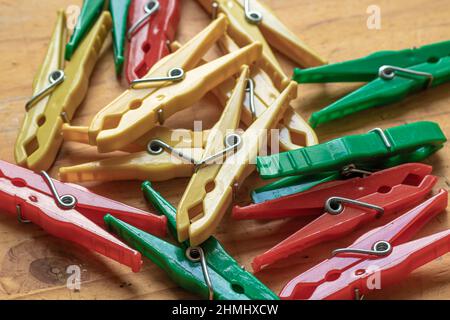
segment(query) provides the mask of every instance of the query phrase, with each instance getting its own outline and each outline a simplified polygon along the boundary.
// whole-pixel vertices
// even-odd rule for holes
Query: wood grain
[[[179,288],[150,261],[146,261],[142,272],[134,275],[126,268],[99,255],[87,252],[81,248],[47,235],[36,226],[17,224],[15,220],[0,215],[0,299],[182,299],[195,297]],[[449,39],[450,31],[448,0],[376,0],[382,11],[382,30],[368,30],[366,23],[368,16],[366,10],[373,0],[264,0],[286,24],[321,55],[334,62],[356,58],[378,50],[406,48]],[[30,95],[32,79],[45,54],[58,8],[81,4],[81,0],[32,0],[26,1],[0,0],[0,117],[1,121],[0,158],[13,163],[13,145],[23,117],[24,104]],[[325,126],[317,131],[321,141],[347,134],[364,132],[374,127],[386,127],[424,119],[438,122],[450,137],[450,83],[410,97],[403,102],[392,106],[369,110]],[[306,222],[299,219],[270,222],[233,222],[227,216],[216,234],[230,253],[249,270],[252,258],[290,235]],[[366,299],[450,299],[450,254],[421,268],[400,284],[371,294]],[[73,125],[88,124],[95,113],[125,89],[126,85],[117,80],[114,73],[110,39],[95,70],[88,95],[76,115]],[[358,236],[369,229],[365,228],[348,237],[309,250],[280,263],[257,275],[260,279],[276,292],[290,279],[328,256],[333,248],[347,245]],[[294,103],[299,113],[305,117],[355,88],[355,84],[326,85],[303,85],[299,87],[299,97]],[[204,127],[211,127],[219,117],[221,108],[213,97],[208,97],[203,101],[168,120],[168,124],[173,127],[191,128],[194,119],[204,121]],[[148,208],[139,189],[139,181],[115,183],[89,184],[95,192],[143,209]],[[183,0],[182,19],[177,38],[182,44],[207,25],[209,18],[194,0]],[[51,172],[54,176],[58,167],[98,159],[94,149],[68,142],[63,147]],[[448,188],[450,171],[447,161],[450,157],[449,145],[426,161],[434,166],[434,173],[440,177],[439,187]],[[176,206],[189,180],[179,179],[155,184],[156,188]],[[66,267],[73,264],[80,265],[83,269],[81,291],[73,292],[65,287]],[[450,228],[449,216],[447,212],[434,219],[417,237]],[[237,202],[243,204],[249,201],[249,193],[255,186],[264,184],[253,174],[241,189]],[[291,74],[294,65],[277,53],[287,74]]]

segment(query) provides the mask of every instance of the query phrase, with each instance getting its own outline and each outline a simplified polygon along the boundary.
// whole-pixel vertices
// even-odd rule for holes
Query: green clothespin
[[[187,242],[182,243],[178,246],[173,245],[133,227],[111,216],[106,216],[105,220],[106,224],[126,241],[168,273],[171,278],[179,285],[188,290],[196,293],[203,297],[208,297],[220,300],[277,300],[278,296],[269,289],[251,274],[243,269],[224,249],[217,239],[211,237],[198,248],[190,248]],[[171,233],[176,236],[176,209],[157,192],[152,187],[150,182],[145,182],[142,186],[145,197],[152,202],[156,209],[167,216]]]
[[[397,51],[381,51],[360,59],[308,69],[295,69],[293,79],[300,83],[349,82],[357,82],[372,81],[372,82],[340,100],[312,115],[309,123],[314,127],[320,124],[328,122],[365,109],[397,102],[403,99],[408,95],[424,88],[437,86],[450,80],[450,41],[425,46],[420,48]]]
[[[106,7],[107,1],[103,0],[84,0],[82,8],[74,31],[66,47],[65,56],[66,60],[70,60],[73,54],[81,42],[95,23],[101,13]],[[117,74],[120,74],[122,70],[124,59],[124,50],[126,35],[128,9],[130,4],[130,0],[111,0],[109,6],[113,21],[113,41],[115,60],[116,70]]]
[[[354,165],[359,169],[386,168],[409,162],[418,162],[424,159],[441,148],[446,141],[446,138],[438,124],[433,122],[422,121],[394,127],[384,130],[377,128],[365,134],[347,136],[317,145],[269,156],[257,158],[257,168],[262,178],[267,179],[283,177],[294,175],[309,175],[333,171],[340,172],[345,166]]]
[[[332,172],[334,173],[325,173],[309,176],[305,176],[303,175],[286,177],[257,189],[252,192],[252,199],[255,204],[260,203],[293,194],[304,192],[320,184],[338,179],[342,176],[340,173]]]

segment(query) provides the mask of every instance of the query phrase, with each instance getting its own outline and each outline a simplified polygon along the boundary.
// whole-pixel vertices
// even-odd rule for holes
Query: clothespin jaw
[[[378,167],[390,167],[407,162],[418,162],[440,149],[447,140],[438,124],[433,122],[422,121],[389,128],[384,131],[378,128],[366,134],[348,136],[340,138],[318,145],[265,157],[257,157],[257,167],[261,177],[267,179],[301,174],[306,175],[330,171],[339,171],[347,165],[354,164],[359,168],[369,168],[374,165]]]
[[[255,277],[240,266],[226,251],[218,240],[211,236],[208,240],[201,245],[207,262],[209,267],[213,269],[231,284],[233,289],[243,293],[249,298],[253,300],[278,300],[278,297]],[[168,220],[168,227],[175,239],[177,239],[176,222],[177,216],[177,212],[175,208],[155,190],[152,187],[151,182],[143,182],[142,189],[146,198],[158,211],[166,216]],[[185,242],[180,244],[185,249],[189,248],[189,243]]]
[[[240,119],[248,126],[268,108],[280,94],[279,90],[277,89],[272,81],[272,75],[263,70],[257,63],[251,69],[249,81],[252,81],[253,90],[249,90],[248,96],[244,103],[245,108]],[[279,131],[279,139],[280,148],[285,151],[294,150],[304,146],[314,145],[318,143],[318,138],[314,131],[304,119],[291,108],[286,111],[282,122],[279,123],[277,127]],[[234,84],[231,78],[213,91],[223,104],[231,95]],[[229,36],[225,35],[220,39],[219,44],[224,52],[229,53],[238,50],[239,47]]]
[[[429,62],[436,61],[447,56],[450,51],[450,41],[443,41],[445,42],[435,43],[418,48],[399,50],[401,51],[379,51],[362,58],[347,61],[313,68],[302,69],[298,68],[295,69],[293,79],[299,83],[317,83],[340,82],[368,82],[376,79],[379,75],[380,68],[387,65],[405,68]]]
[[[194,211],[202,202],[215,178],[221,168],[221,163],[223,163],[225,154],[219,154],[223,150],[229,149],[230,152],[239,148],[242,143],[241,138],[234,131],[238,128],[240,120],[240,116],[249,74],[249,70],[248,66],[244,66],[233,92],[221,117],[212,130],[213,133],[209,136],[201,162],[210,162],[199,168],[192,177],[183,195],[177,210],[177,222],[178,238],[185,240],[189,238],[189,233],[190,221],[195,219],[196,215]],[[207,159],[219,155],[219,159]],[[227,142],[231,138],[231,143]]]
[[[129,32],[128,37],[129,43],[127,53],[126,75],[128,82],[144,77],[157,61],[171,53],[169,44],[174,40],[180,17],[180,0],[160,0],[156,1],[140,0],[133,0],[130,8],[129,21]]]
[[[397,69],[397,67],[386,66],[380,69],[380,77],[374,80],[368,84],[337,101],[323,109],[312,114],[309,121],[312,127],[338,119],[350,114],[374,107],[386,105],[401,101],[409,94],[450,81],[450,57],[444,57],[435,62],[435,60],[411,67],[407,69]]]
[[[52,235],[81,245],[88,249],[104,255],[132,268],[133,271],[138,272],[142,263],[141,256],[138,252],[130,248],[108,233],[102,228],[104,225],[103,218],[105,214],[110,213],[126,221],[155,234],[161,236],[165,235],[167,219],[163,216],[157,216],[97,195],[79,186],[65,184],[50,178],[44,171],[40,175],[29,170],[0,160],[0,211],[15,216],[20,222],[25,223],[31,222],[39,226]]]
[[[90,31],[105,8],[106,0],[83,0],[83,5],[74,30],[72,35],[66,47],[65,52],[65,56],[66,60],[70,61],[77,48],[78,48],[85,37]]]
[[[214,179],[210,184],[211,188],[204,198],[202,204],[199,208],[202,212],[190,223],[189,230],[189,239],[191,244],[195,246],[205,241],[214,231],[232,202],[233,192],[252,172],[255,169],[253,163],[261,145],[263,145],[267,134],[267,130],[274,128],[287,108],[291,100],[296,97],[297,92],[297,88],[296,84],[292,82],[281,94],[263,115],[256,120],[241,136],[242,144],[237,152],[231,156],[227,158]],[[183,234],[179,234],[179,240],[182,241],[186,240]]]
[[[144,101],[133,101],[128,111],[123,114],[115,128],[101,131],[98,135],[96,141],[97,148],[101,152],[107,152],[117,150],[136,140],[156,125],[175,113],[191,105],[203,97],[209,91],[237,72],[243,64],[250,64],[259,59],[261,55],[261,45],[258,43],[254,43],[237,51],[217,59],[209,63],[187,72],[184,79],[178,82],[170,84],[160,88],[156,93],[149,96]]]
[[[225,32],[227,28],[227,20],[225,16],[221,15],[217,19],[188,42],[177,51],[159,61],[154,66],[145,77],[148,78],[167,76],[169,70],[176,68],[180,68],[186,71],[191,70],[196,67],[202,57],[211,47]],[[130,106],[140,103],[147,97],[157,91],[158,87],[151,87],[153,88],[137,89],[130,88],[99,112],[92,121],[89,130],[89,140],[91,145],[96,145],[96,138],[100,132],[109,128],[115,127],[120,119],[130,108]],[[167,83],[161,85],[167,85]]]
[[[448,197],[448,192],[440,189],[439,193],[386,225],[379,227],[363,235],[347,248],[336,250],[333,256],[291,280],[281,291],[280,296],[283,299],[349,299],[356,298],[355,293],[362,295],[370,291],[367,285],[361,285],[357,279],[364,276],[361,267],[365,260],[372,264],[372,269],[367,272],[381,272],[381,279],[384,289],[389,282],[388,276],[395,276],[397,281],[405,277],[416,265],[416,260],[402,273],[399,267],[394,267],[391,274],[386,275],[380,268],[379,260],[389,256],[391,261],[395,249],[408,241],[433,218],[447,207]],[[405,260],[398,265],[405,267]],[[360,270],[355,278],[354,272]],[[416,254],[421,250],[417,246]],[[373,266],[377,266],[377,270],[373,270]],[[396,259],[401,258],[397,255]]]
[[[282,259],[323,242],[330,241],[349,234],[353,231],[365,224],[376,219],[381,216],[389,216],[400,211],[409,209],[422,201],[431,191],[438,178],[434,176],[428,175],[422,178],[408,179],[395,186],[383,185],[375,192],[359,198],[354,198],[330,197],[324,205],[325,209],[325,213],[271,249],[260,255],[253,260],[252,265],[255,271],[257,271]]]
[[[111,26],[111,15],[106,12],[101,15],[96,24],[85,38],[71,60],[64,69],[64,73],[60,72],[63,79],[46,98],[31,106],[27,105],[27,112],[20,132],[16,141],[15,150],[15,156],[17,164],[36,170],[47,170],[54,161],[62,141],[61,130],[63,123],[71,120],[76,110],[81,103],[87,91],[89,79],[99,55],[103,43]],[[63,40],[65,24],[60,16],[54,39],[56,41],[51,47],[48,58],[39,76],[48,78],[47,72],[48,68],[56,67],[56,63],[50,63],[50,59],[60,59],[61,45],[55,43]]]
[[[359,198],[375,192],[381,188],[391,188],[406,181],[421,180],[431,173],[432,167],[424,164],[416,163],[410,163],[373,173],[363,178],[357,177],[346,180],[326,182],[312,187],[310,190],[282,197],[272,200],[244,207],[235,206],[233,209],[233,218],[240,220],[243,219],[277,219],[298,216],[316,215],[322,213],[326,202],[329,198],[335,197],[352,198]]]
[[[251,12],[247,12],[246,6],[243,0],[220,0],[216,1],[208,0],[197,0],[206,11],[214,15],[218,12],[225,13],[230,21],[230,27],[229,34],[239,46],[244,46],[254,41],[262,42],[263,46],[263,69],[271,75],[276,87],[280,90],[284,89],[289,82],[286,76],[271,49],[268,42],[301,65],[308,66],[316,66],[325,63],[324,60],[319,57],[300,40],[268,9],[256,1],[251,1]],[[256,13],[263,19],[258,22],[249,22],[249,14]]]
[[[114,1],[109,1],[109,10],[110,10],[113,22],[113,26],[112,30],[113,36],[113,44],[115,64],[116,74],[121,75],[125,59],[124,55],[125,51],[125,44],[127,29],[127,24],[128,12],[131,0],[124,0],[116,1],[112,0]]]

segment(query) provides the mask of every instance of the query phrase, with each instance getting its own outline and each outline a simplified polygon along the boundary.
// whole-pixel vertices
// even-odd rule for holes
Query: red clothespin
[[[346,180],[326,182],[307,191],[244,207],[234,206],[232,216],[236,220],[257,219],[276,219],[299,216],[305,216],[318,215],[322,213],[327,200],[332,197],[359,198],[375,192],[383,188],[391,188],[397,185],[410,181],[419,181],[432,172],[432,167],[421,163],[410,163],[372,173],[366,172],[367,176],[353,178]]]
[[[140,253],[132,249],[104,230],[99,226],[104,226],[103,217],[109,213],[132,224],[138,228],[142,228],[158,236],[165,236],[167,219],[163,216],[157,216],[146,212],[97,195],[82,187],[63,183],[50,178],[44,171],[39,175],[29,170],[0,160],[0,210],[17,216],[20,222],[31,222],[39,226],[49,233],[57,237],[77,243],[91,250],[102,254],[132,268],[135,273],[139,271],[142,261]]]
[[[174,40],[180,17],[180,0],[132,0],[129,11],[128,28],[128,43],[126,67],[126,76],[129,83],[137,79],[144,77],[155,63],[170,53],[170,43]]]
[[[266,266],[312,246],[347,235],[359,227],[372,221],[383,215],[388,216],[401,211],[406,210],[419,203],[429,194],[437,181],[437,177],[430,175],[422,176],[418,176],[413,179],[407,179],[399,184],[391,186],[388,182],[392,177],[386,177],[386,184],[379,187],[377,191],[358,198],[352,197],[346,198],[333,196],[327,199],[324,205],[325,213],[305,226],[294,234],[271,249],[260,255],[253,260],[252,265],[256,272]]]
[[[359,299],[371,290],[378,289],[374,280],[369,278],[378,276],[378,284],[383,288],[406,277],[410,272],[449,251],[450,247],[450,230],[407,243],[407,241],[433,218],[447,207],[448,195],[447,190],[440,190],[438,194],[386,225],[370,231],[358,239],[349,248],[334,250],[332,258],[324,261],[290,281],[282,290],[279,296],[283,299]]]

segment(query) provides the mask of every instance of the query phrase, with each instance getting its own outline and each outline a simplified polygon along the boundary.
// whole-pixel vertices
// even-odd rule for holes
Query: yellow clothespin
[[[224,15],[219,15],[217,19],[214,21],[177,51],[167,56],[154,65],[144,78],[158,77],[162,77],[167,75],[169,71],[175,68],[181,68],[186,71],[191,70],[196,67],[201,59],[207,52],[223,35],[227,29],[228,21]],[[96,145],[98,136],[100,132],[113,128],[117,125],[123,115],[136,103],[142,101],[157,91],[160,87],[155,87],[136,89],[130,88],[104,108],[93,118],[89,128],[89,144]]]
[[[269,74],[260,67],[258,63],[251,68],[251,75],[249,80],[253,90],[249,89],[249,95],[245,102],[245,108],[240,119],[249,127],[254,119],[262,115],[267,108],[273,103],[280,94],[278,90],[274,85]],[[293,109],[289,108],[286,112],[282,120],[278,125],[280,141],[280,148],[284,151],[294,150],[306,146],[314,145],[318,143],[318,139],[316,134],[306,121]],[[233,85],[233,81],[229,79],[213,91],[222,102],[229,98]],[[237,45],[229,36],[226,35],[220,39],[219,43],[223,51],[227,53],[240,49]]]
[[[96,142],[97,147],[100,152],[108,152],[117,150],[136,140],[158,124],[163,123],[165,119],[198,101],[208,92],[239,71],[240,67],[245,64],[249,65],[260,58],[261,52],[261,43],[253,43],[239,50],[219,58],[199,67],[185,73],[184,79],[176,82],[163,80],[163,87],[159,86],[157,90],[143,100],[134,100],[128,105],[128,109],[120,115],[116,124],[113,128],[100,131],[97,137]],[[153,81],[153,79],[140,79],[146,81]]]
[[[237,152],[226,159],[224,163],[220,166],[219,170],[208,175],[195,175],[192,179],[199,180],[190,183],[177,211],[177,226],[179,241],[189,240],[192,246],[199,245],[211,236],[231,203],[233,196],[233,191],[240,186],[245,179],[251,174],[255,167],[255,161],[260,145],[264,144],[268,129],[274,128],[288,107],[290,101],[297,96],[297,87],[295,83],[291,82],[272,104],[241,136],[241,144]]]
[[[62,142],[61,129],[64,122],[70,122],[76,110],[81,103],[88,89],[89,79],[97,60],[104,41],[112,25],[111,15],[105,11],[82,43],[70,62],[69,61],[63,70],[63,56],[66,37],[66,25],[64,11],[59,11],[55,30],[44,62],[33,83],[33,96],[26,106],[26,113],[21,130],[16,141],[15,150],[15,157],[18,164],[34,170],[47,170],[54,161]]]
[[[229,132],[230,129],[237,129],[239,124],[242,107],[245,95],[246,85],[249,74],[249,69],[245,66],[240,76],[220,119],[212,130],[213,134],[208,139],[203,156],[203,161],[209,157],[212,157],[218,153],[218,150],[224,150],[230,147],[239,148],[242,143],[242,138],[234,133]],[[195,217],[195,211],[202,202],[204,196],[209,189],[215,187],[210,185],[214,180],[221,167],[221,163],[214,163],[201,168],[193,175],[177,210],[177,229],[179,234],[179,238],[188,239],[189,235],[189,226],[191,218]],[[224,161],[222,156],[220,160]]]
[[[271,11],[256,0],[197,0],[207,12],[211,13],[214,19],[218,12],[224,13],[228,18],[230,22],[228,33],[240,47],[255,41],[261,42],[263,46],[263,58],[264,62],[263,67],[272,77],[272,79],[278,89],[282,90],[290,81],[283,71],[278,61],[270,48],[269,43],[281,52],[285,53],[291,59],[298,64],[305,67],[311,67],[321,65],[327,62],[320,57],[289,30]]]

